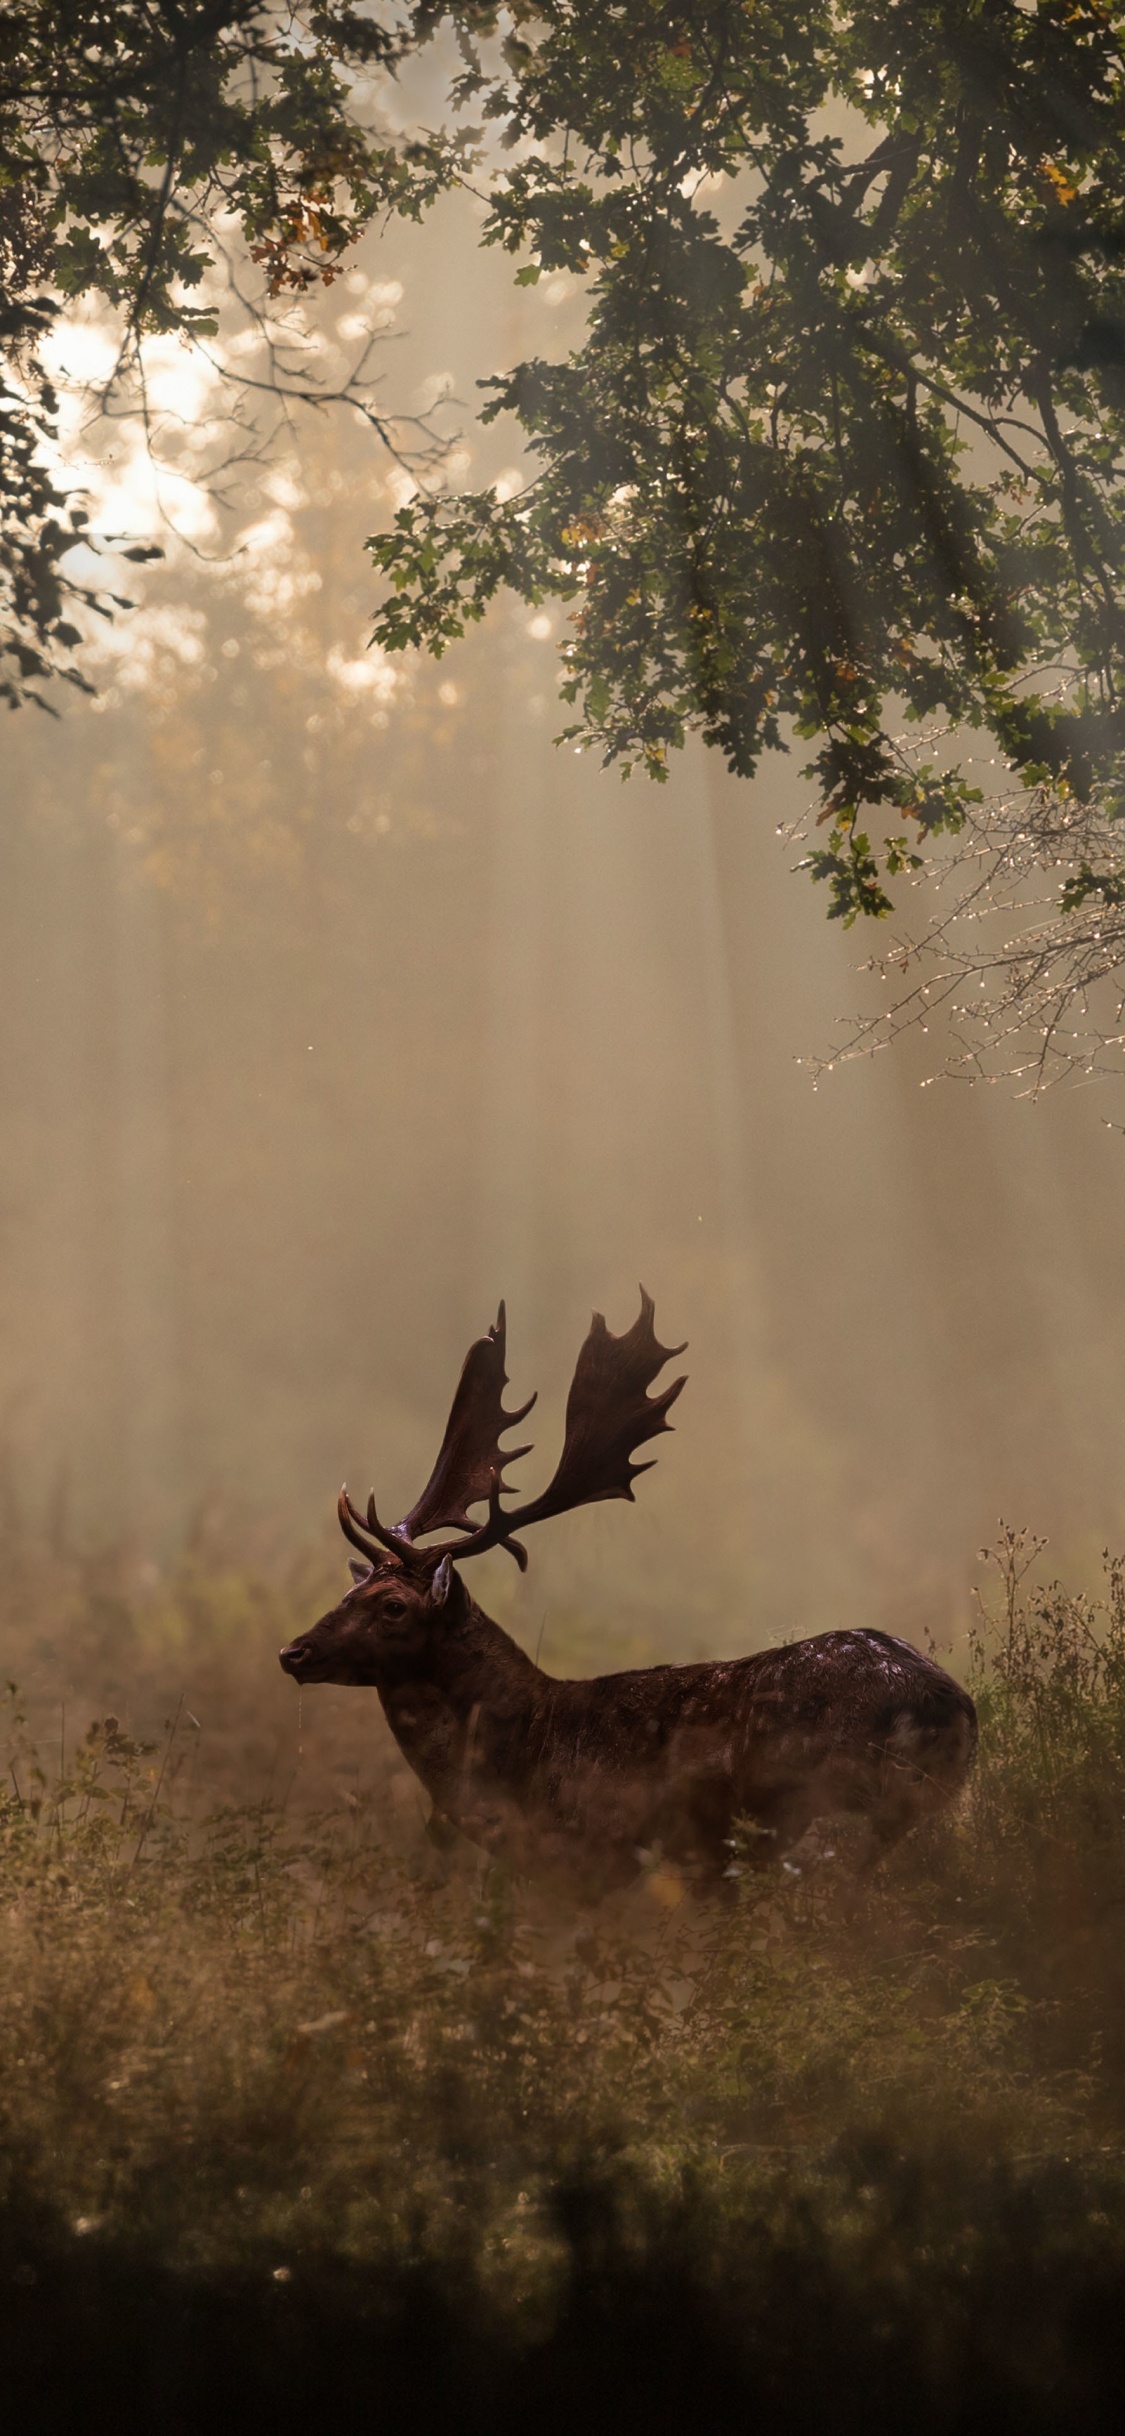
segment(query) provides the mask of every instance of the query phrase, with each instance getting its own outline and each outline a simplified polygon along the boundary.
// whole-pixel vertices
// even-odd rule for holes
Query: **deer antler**
[[[503,1433],[525,1418],[537,1400],[534,1394],[511,1414],[504,1410],[502,1398],[506,1384],[506,1311],[501,1301],[495,1325],[471,1347],[464,1363],[434,1470],[422,1494],[396,1529],[408,1541],[441,1527],[473,1532],[466,1508],[487,1498],[494,1478],[504,1491],[502,1475],[505,1465],[531,1452],[531,1444],[504,1452],[498,1442]]]
[[[536,1401],[535,1395],[513,1413],[504,1410],[506,1331],[505,1305],[501,1301],[495,1325],[470,1348],[465,1360],[434,1469],[425,1488],[403,1520],[394,1529],[380,1524],[372,1492],[365,1518],[360,1515],[342,1489],[338,1509],[344,1534],[373,1562],[376,1552],[360,1534],[364,1533],[406,1564],[444,1551],[416,1551],[413,1544],[419,1536],[446,1527],[476,1536],[466,1508],[489,1499],[491,1522],[504,1488],[503,1467],[531,1451],[530,1445],[503,1451],[499,1442],[502,1435],[526,1416]]]
[[[380,1561],[379,1548],[371,1545],[365,1533],[370,1529],[383,1548],[388,1549],[404,1561],[409,1552],[408,1542],[400,1543],[376,1521],[365,1521],[352,1506],[345,1484],[340,1491],[337,1503],[338,1518],[345,1535],[372,1565]],[[369,1516],[373,1509],[374,1501],[372,1496],[369,1508]]]
[[[497,1473],[490,1490],[490,1519],[451,1551],[460,1559],[500,1545],[508,1550],[524,1570],[527,1552],[511,1537],[514,1531],[582,1505],[620,1497],[633,1502],[633,1480],[653,1465],[630,1460],[635,1449],[670,1427],[666,1415],[687,1381],[683,1375],[653,1398],[646,1391],[664,1364],[686,1348],[663,1348],[656,1339],[653,1325],[654,1302],[641,1286],[641,1312],[629,1332],[617,1338],[608,1331],[603,1315],[596,1313],[578,1358],[566,1408],[564,1445],[557,1469],[547,1489],[529,1504],[505,1511],[499,1505],[501,1484]]]

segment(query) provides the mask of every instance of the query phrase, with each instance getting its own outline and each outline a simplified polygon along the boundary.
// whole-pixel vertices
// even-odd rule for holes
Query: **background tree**
[[[281,398],[325,396],[300,360],[300,327],[268,318],[268,307],[330,281],[374,214],[398,209],[414,216],[451,175],[464,146],[425,137],[400,147],[370,134],[365,79],[395,64],[407,40],[407,20],[330,0],[277,6],[261,0],[28,0],[0,11],[0,694],[13,705],[60,674],[81,685],[74,606],[113,606],[67,570],[71,552],[91,538],[83,505],[52,465],[58,398],[43,365],[43,345],[65,307],[76,299],[101,300],[117,331],[119,351],[99,403],[119,411],[127,401],[145,416],[144,341],[168,333],[206,347],[217,338],[222,289],[257,323],[264,359],[239,375],[236,418],[256,389]],[[396,436],[372,405],[360,361],[342,393],[364,410],[385,439]],[[432,434],[415,426],[415,458],[433,455]],[[243,428],[237,455],[255,444]]]

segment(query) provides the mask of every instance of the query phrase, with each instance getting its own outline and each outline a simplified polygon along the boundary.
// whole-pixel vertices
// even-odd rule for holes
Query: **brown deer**
[[[582,1681],[550,1678],[474,1602],[454,1566],[486,1550],[503,1547],[524,1570],[527,1552],[515,1535],[550,1517],[610,1498],[633,1500],[634,1451],[669,1427],[667,1414],[685,1382],[646,1392],[673,1353],[655,1339],[652,1302],[643,1289],[639,1319],[617,1338],[597,1313],[579,1356],[566,1408],[563,1452],[548,1488],[525,1505],[508,1507],[504,1467],[531,1449],[502,1450],[499,1441],[532,1407],[505,1412],[505,1312],[467,1355],[433,1474],[413,1508],[393,1530],[379,1522],[373,1494],[364,1519],[341,1490],[339,1521],[363,1560],[350,1563],[355,1585],[332,1611],[280,1652],[281,1666],[298,1681],[374,1686],[398,1745],[445,1820],[522,1872],[559,1875],[577,1890],[597,1894],[634,1877],[654,1851],[694,1878],[718,1880],[729,1870],[737,1822],[749,1823],[751,1857],[782,1856],[820,1816],[861,1814],[872,1859],[957,1793],[974,1759],[977,1720],[969,1695],[932,1660],[879,1630],[839,1630],[733,1660],[660,1666]],[[424,1547],[417,1542],[439,1530],[463,1535]],[[487,1520],[473,1527],[468,1510],[487,1502]]]

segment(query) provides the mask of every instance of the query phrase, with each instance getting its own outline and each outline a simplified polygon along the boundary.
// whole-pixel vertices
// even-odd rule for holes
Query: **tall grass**
[[[745,1869],[722,1905],[698,1909],[657,1854],[636,1889],[588,1913],[568,1912],[428,1832],[385,1744],[367,1774],[316,1807],[302,1790],[240,1784],[229,1729],[212,1767],[186,1701],[149,1734],[110,1713],[46,1743],[14,1689],[4,1698],[0,1737],[0,2327],[31,2361],[44,2427],[71,2426],[83,2378],[112,2377],[138,2423],[195,2427],[221,2376],[249,2425],[303,2425],[327,2379],[335,2413],[356,2409],[424,2407],[453,2427],[698,2424],[783,2426],[972,2425],[979,2406],[1030,2428],[1093,2423],[1116,2392],[1125,2357],[1125,1566],[1110,1560],[1100,1600],[1037,1584],[1038,1544],[1005,1531],[995,1552],[1000,1596],[973,1641],[981,1764],[961,1807],[860,1880],[829,1830],[768,1877]],[[225,1653],[227,1697],[257,1674],[236,1651],[271,1638],[288,1597],[193,1561],[194,1627]]]

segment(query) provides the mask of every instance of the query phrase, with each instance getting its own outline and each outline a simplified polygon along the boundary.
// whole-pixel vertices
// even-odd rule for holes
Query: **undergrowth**
[[[284,1786],[252,1793],[200,1761],[197,1720],[180,1700],[158,1734],[105,1713],[47,1754],[13,1686],[0,1728],[0,2328],[18,2324],[34,2353],[43,2427],[68,2427],[68,2376],[128,2373],[134,2402],[170,2428],[197,2424],[201,2377],[222,2373],[241,2393],[244,2422],[296,2426],[316,2362],[345,2407],[380,2351],[382,2408],[423,2391],[448,2426],[483,2427],[680,2424],[706,2391],[708,2427],[742,2426],[752,2404],[771,2426],[864,2425],[968,2426],[979,2399],[1026,2428],[1095,2423],[1125,2364],[1125,1567],[1110,1560],[1100,1600],[1033,1582],[1039,1544],[1006,1531],[996,1551],[1002,1598],[979,1622],[971,1656],[981,1763],[960,1808],[858,1880],[831,1831],[767,1874],[734,1860],[725,1903],[699,1908],[655,1854],[634,1891],[586,1913],[568,1912],[428,1831],[392,1760],[317,1808]]]

